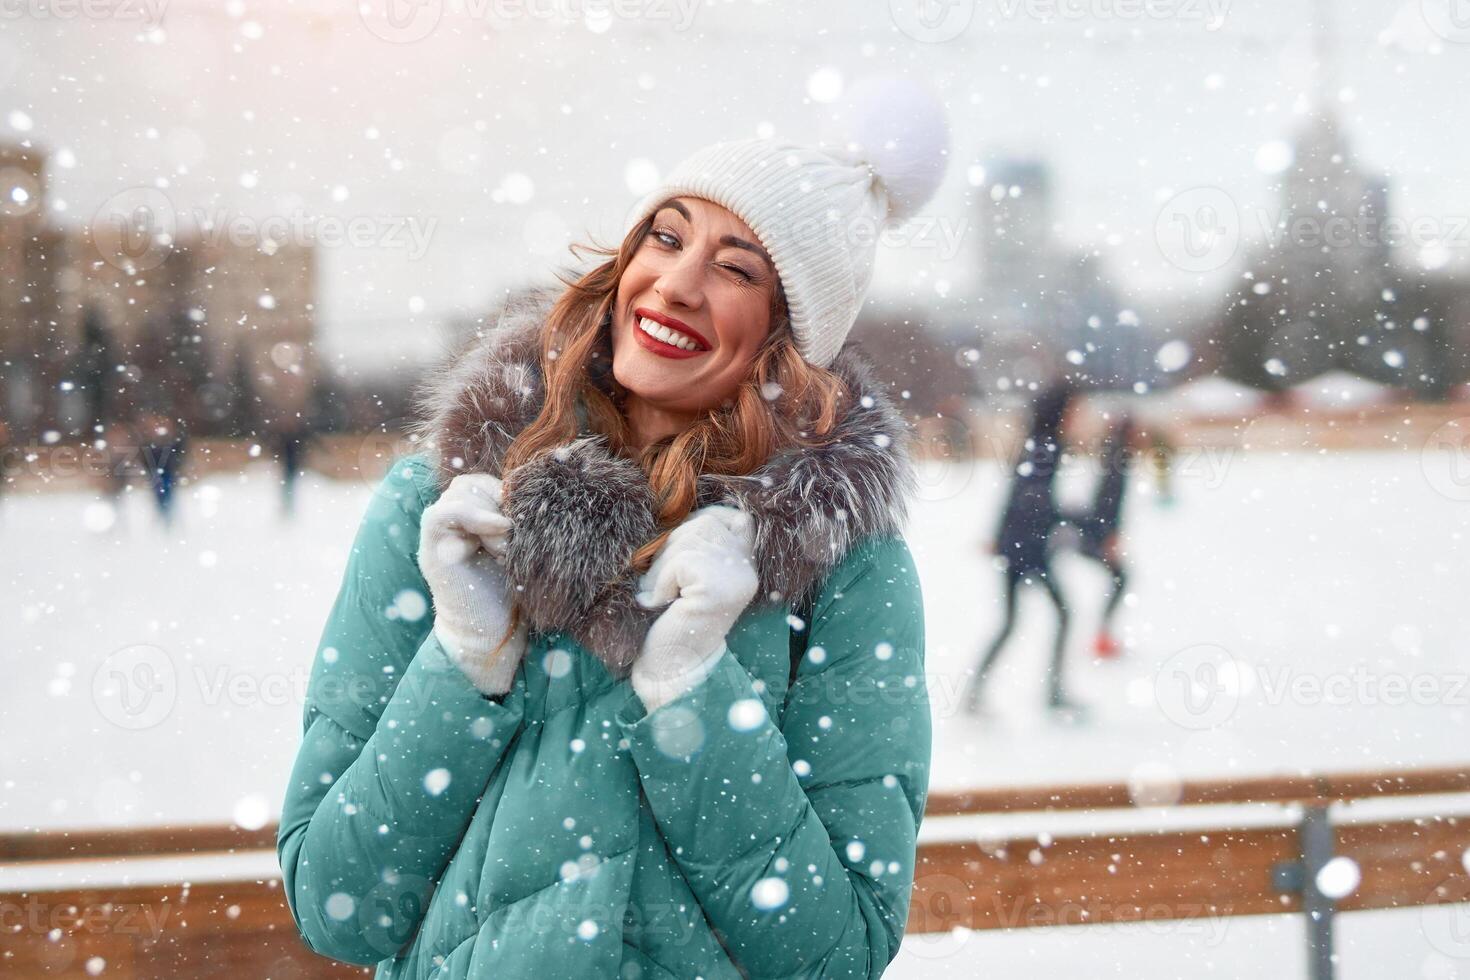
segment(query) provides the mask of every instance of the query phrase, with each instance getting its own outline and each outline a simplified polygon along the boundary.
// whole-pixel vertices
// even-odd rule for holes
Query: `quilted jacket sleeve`
[[[727,648],[707,681],[649,714],[634,696],[618,716],[658,826],[714,928],[735,961],[753,977],[878,977],[896,955],[904,932],[914,878],[918,834],[928,788],[932,724],[924,671],[924,624],[920,585],[911,554],[901,537],[872,538],[855,548],[828,578],[815,604],[807,657],[801,663],[779,724],[766,714],[749,674]]]
[[[420,921],[428,895],[460,841],[493,770],[521,723],[520,688],[513,688],[502,703],[483,696],[450,661],[433,633],[428,588],[418,568],[416,554],[427,479],[427,462],[416,455],[397,461],[375,490],[356,536],[337,597],[321,637],[306,698],[303,741],[288,785],[277,841],[288,903],[302,937],[315,952],[350,963],[371,964],[392,956],[409,942]]]

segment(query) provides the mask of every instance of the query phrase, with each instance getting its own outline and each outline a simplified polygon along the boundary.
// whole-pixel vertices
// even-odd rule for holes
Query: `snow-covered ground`
[[[1094,705],[1095,723],[1072,729],[1049,722],[1038,706],[1054,617],[1040,588],[1023,592],[1021,636],[1013,638],[990,698],[999,716],[990,724],[958,714],[956,691],[1001,617],[999,577],[974,543],[992,530],[1003,490],[995,467],[929,469],[927,500],[916,512],[911,536],[926,594],[930,683],[937,719],[936,786],[1113,779],[1174,773],[1189,777],[1460,763],[1470,758],[1466,737],[1470,708],[1470,604],[1465,601],[1470,569],[1464,555],[1470,527],[1470,496],[1441,469],[1448,462],[1407,452],[1256,454],[1221,449],[1180,454],[1173,507],[1162,507],[1143,473],[1129,494],[1125,528],[1134,594],[1117,615],[1128,649],[1118,660],[1096,662],[1089,651],[1106,581],[1102,569],[1070,553],[1057,564],[1075,611],[1068,671],[1079,697]],[[1096,474],[1085,465],[1063,475],[1063,499],[1085,499]]]
[[[935,713],[934,787],[1287,772],[1466,762],[1470,707],[1466,544],[1470,502],[1440,493],[1416,453],[1181,456],[1174,507],[1159,506],[1145,473],[1133,485],[1126,518],[1133,593],[1118,616],[1127,651],[1115,661],[1096,661],[1089,650],[1105,578],[1100,568],[1065,554],[1058,565],[1076,611],[1068,669],[1078,696],[1095,707],[1089,725],[1059,725],[1041,709],[1042,676],[1055,620],[1039,588],[1023,592],[1020,625],[989,692],[990,716],[973,718],[957,710],[964,677],[1000,620],[999,576],[976,546],[991,532],[1004,487],[994,464],[926,466],[909,533],[925,591],[929,685]],[[0,557],[7,682],[3,687],[4,786],[0,798],[0,828],[201,821],[272,814],[299,735],[301,693],[370,485],[305,476],[295,523],[280,520],[271,469],[264,466],[190,485],[174,530],[162,532],[145,495],[132,493],[117,511],[81,492],[14,496],[0,504]],[[1094,474],[1085,463],[1063,475],[1063,496],[1083,497]],[[93,692],[108,687],[132,695],[129,704]]]
[[[1075,608],[1069,669],[1076,695],[1095,707],[1087,725],[1058,724],[1041,709],[1042,673],[1054,620],[1039,590],[1022,596],[1022,622],[988,697],[991,715],[975,719],[957,711],[965,675],[1000,620],[999,576],[978,546],[992,531],[1005,487],[995,464],[926,465],[909,535],[926,594],[929,684],[936,717],[933,787],[1135,779],[1155,785],[1170,778],[1463,763],[1470,757],[1465,543],[1470,526],[1470,494],[1416,453],[1278,454],[1181,454],[1173,507],[1159,504],[1147,474],[1137,474],[1127,510],[1127,545],[1135,576],[1118,624],[1128,649],[1117,660],[1096,662],[1089,653],[1104,580],[1101,570],[1069,555],[1058,566]],[[370,484],[304,477],[295,522],[279,518],[272,469],[262,467],[189,485],[174,530],[162,532],[143,493],[132,493],[116,510],[81,492],[15,496],[0,503],[0,580],[7,684],[0,686],[0,829],[235,821],[250,826],[273,820],[299,734],[301,697],[321,626],[334,596]],[[1271,917],[1229,920],[1218,943],[1205,928],[1146,924],[909,938],[894,976],[1045,975],[1077,962],[1117,963],[1116,975],[1304,976],[1300,922]],[[1470,976],[1470,958],[1457,959],[1426,938],[1426,920],[1464,933],[1463,911],[1411,911],[1345,916],[1339,929],[1343,976]],[[1063,494],[1081,500],[1095,475],[1085,463],[1063,474]],[[1138,950],[1143,959],[1113,956],[1111,949]]]

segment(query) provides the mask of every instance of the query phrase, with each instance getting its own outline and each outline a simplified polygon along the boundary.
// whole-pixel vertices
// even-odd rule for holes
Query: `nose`
[[[697,309],[702,305],[704,284],[704,261],[692,250],[688,250],[679,256],[677,260],[658,277],[654,289],[666,306],[682,306],[688,309]]]

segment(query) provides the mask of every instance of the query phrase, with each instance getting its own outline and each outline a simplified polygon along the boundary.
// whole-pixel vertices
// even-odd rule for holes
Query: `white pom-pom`
[[[865,162],[871,166],[886,190],[889,202],[888,221],[895,225],[916,214],[931,199],[947,168],[949,152],[949,128],[943,104],[925,86],[902,76],[879,76],[860,79],[849,88],[837,113],[833,140],[838,145],[832,154],[850,163]]]

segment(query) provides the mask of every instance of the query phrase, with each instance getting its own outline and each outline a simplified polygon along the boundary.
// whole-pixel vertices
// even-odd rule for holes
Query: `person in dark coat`
[[[1051,567],[1050,548],[1052,532],[1064,521],[1054,495],[1055,477],[1062,451],[1062,432],[1076,393],[1072,382],[1063,379],[1042,390],[1033,404],[1031,429],[1016,465],[1010,493],[996,536],[994,550],[1005,562],[1003,625],[981,660],[964,696],[963,709],[971,714],[978,710],[983,689],[1015,626],[1020,586],[1024,584],[1040,584],[1052,601],[1058,614],[1048,678],[1048,705],[1055,710],[1078,710],[1082,707],[1066,696],[1063,680],[1063,660],[1069,624],[1069,608]]]
[[[9,488],[10,474],[12,466],[12,455],[19,449],[13,449],[10,444],[10,438],[8,426],[4,421],[0,419],[0,502],[2,502]]]
[[[1125,592],[1128,576],[1120,551],[1119,532],[1131,461],[1131,446],[1137,430],[1133,417],[1125,412],[1110,428],[1101,451],[1103,469],[1090,511],[1074,518],[1080,554],[1102,565],[1112,577],[1111,590],[1106,602],[1102,620],[1094,645],[1095,652],[1103,658],[1117,655],[1118,645],[1110,630],[1110,622]]]
[[[149,421],[144,433],[143,461],[163,523],[167,528],[173,521],[175,489],[187,449],[187,434],[182,424],[161,415],[155,415]]]
[[[281,513],[283,518],[288,519],[294,517],[297,483],[302,470],[311,432],[303,422],[277,430],[275,437],[277,453],[281,466]]]

